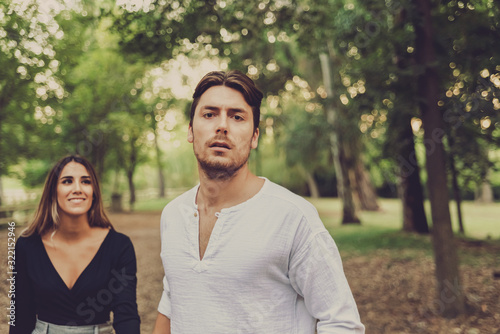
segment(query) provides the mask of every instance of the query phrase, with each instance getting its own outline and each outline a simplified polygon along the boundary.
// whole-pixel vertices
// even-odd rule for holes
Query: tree
[[[67,153],[85,155],[94,165],[98,174],[102,178],[108,169],[125,170],[130,192],[131,208],[135,200],[135,189],[133,177],[137,167],[144,159],[146,149],[140,149],[147,130],[145,116],[147,112],[140,93],[142,86],[141,79],[148,67],[138,61],[133,64],[127,63],[117,49],[117,39],[109,31],[110,19],[101,13],[104,8],[93,2],[85,3],[85,8],[79,11],[71,9],[61,12],[56,18],[62,28],[69,32],[54,46],[62,62],[60,76],[65,84],[65,99],[57,105],[57,112],[61,114],[58,123],[59,129],[57,141],[62,143],[62,150]]]
[[[217,55],[230,59],[233,68],[240,69],[249,74],[265,92],[276,93],[296,74],[308,81],[317,82],[310,74],[299,71],[297,64],[304,61],[311,63],[315,73],[321,73],[319,54],[323,52],[327,46],[326,41],[332,38],[330,22],[333,18],[327,15],[332,12],[332,5],[326,2],[319,3],[312,8],[302,2],[286,4],[275,1],[259,4],[257,11],[253,3],[235,2],[221,4],[192,1],[174,9],[170,3],[153,3],[154,14],[144,13],[139,9],[124,13],[115,18],[114,28],[121,34],[121,46],[128,54],[140,55],[157,62],[167,56],[182,52],[188,53],[193,51],[208,50],[208,54]],[[343,173],[341,180],[344,209],[344,222],[358,222],[355,209],[351,183],[346,171],[350,169],[354,172],[359,152],[351,151],[352,147],[345,145],[341,148],[334,148],[335,152],[344,153],[340,159],[336,159],[336,166],[340,163],[345,165],[336,168]],[[318,100],[325,105],[325,110],[335,104],[340,93],[336,89],[334,97]],[[295,40],[290,38],[291,34],[296,35],[300,51],[296,48]],[[367,184],[366,178],[358,184]],[[346,132],[360,130],[351,128]],[[340,69],[334,68],[333,75]],[[362,173],[353,173],[353,175],[365,175]],[[343,128],[339,124],[336,129]],[[318,88],[313,83],[312,88]],[[347,163],[351,158],[353,163]],[[315,33],[310,35],[311,29]]]
[[[332,71],[330,65],[331,60],[329,55],[322,53],[320,57],[327,100],[325,108],[328,122],[335,128],[330,133],[330,143],[335,163],[334,163],[336,174],[338,192],[343,204],[342,224],[357,223],[361,222],[357,214],[355,205],[349,173],[353,168],[354,164],[352,152],[347,149],[345,134],[342,124],[344,119],[339,116],[338,105],[333,95],[333,86]]]
[[[421,110],[424,129],[424,139],[426,146],[426,155],[427,185],[430,197],[433,226],[433,243],[436,266],[437,290],[440,299],[444,295],[449,295],[449,285],[453,285],[452,298],[443,303],[442,313],[446,317],[453,317],[465,312],[465,298],[461,287],[458,266],[458,257],[454,241],[448,204],[448,193],[445,154],[442,140],[444,133],[442,123],[442,116],[438,107],[439,93],[439,80],[435,66],[436,59],[433,35],[432,4],[430,0],[414,0],[414,5],[419,15],[415,15],[415,59],[420,71],[417,74],[418,93],[421,97],[420,110]]]
[[[0,135],[0,177],[9,173],[9,167],[17,163],[24,157],[47,154],[51,147],[38,148],[36,143],[40,141],[38,130],[41,121],[52,123],[53,110],[46,107],[45,101],[53,96],[60,97],[61,92],[59,83],[52,74],[57,71],[58,65],[52,43],[59,38],[61,31],[51,18],[42,21],[37,1],[26,1],[22,2],[2,1],[0,5]],[[0,206],[2,202],[2,195],[0,186]]]
[[[390,51],[394,52],[394,72],[397,76],[395,80],[390,81],[389,87],[394,94],[394,110],[389,114],[388,139],[385,144],[386,149],[393,158],[398,167],[397,172],[399,179],[399,193],[402,200],[403,210],[403,230],[409,232],[428,233],[429,229],[424,207],[424,194],[420,178],[420,168],[415,148],[415,141],[411,122],[413,117],[418,117],[417,109],[418,101],[413,69],[415,62],[412,54],[408,52],[408,45],[413,45],[414,33],[407,28],[408,21],[407,8],[401,7],[394,10],[395,26],[388,31],[393,33],[394,39],[394,49]]]
[[[276,150],[281,149],[285,152],[287,165],[290,167],[298,166],[300,171],[302,172],[307,183],[309,191],[310,197],[320,197],[320,192],[314,176],[315,171],[322,165],[326,165],[325,161],[328,157],[328,152],[329,142],[327,137],[322,134],[332,131],[325,120],[324,112],[321,105],[305,98],[311,96],[310,91],[310,87],[306,85],[306,81],[296,79],[293,85],[294,89],[282,93],[280,99],[283,112],[279,115],[264,114],[273,121],[273,132],[278,144]],[[280,122],[282,126],[276,126],[274,122]],[[291,82],[288,87],[292,87]]]
[[[499,119],[500,104],[496,102],[500,96],[500,80],[495,79],[499,76],[500,46],[489,41],[500,38],[498,14],[500,13],[500,7],[497,2],[480,1],[463,3],[450,3],[436,12],[436,21],[441,23],[443,33],[438,40],[437,48],[439,46],[438,60],[441,64],[440,77],[447,79],[439,102],[443,110],[448,149],[448,166],[450,170],[453,192],[457,206],[460,230],[464,234],[464,224],[461,220],[461,211],[460,204],[462,195],[474,192],[475,188],[486,180],[488,171],[491,166],[488,155],[489,146],[497,147],[500,143],[499,138],[495,133],[496,123]]]

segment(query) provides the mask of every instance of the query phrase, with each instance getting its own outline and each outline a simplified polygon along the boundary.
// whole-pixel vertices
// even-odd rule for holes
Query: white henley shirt
[[[203,259],[199,258],[199,215],[195,201],[199,185],[170,202],[163,211],[161,219],[161,254],[165,275],[163,280],[164,290],[157,310],[171,319],[171,333],[199,334],[244,333],[301,334],[346,333],[364,333],[364,327],[360,320],[356,305],[343,271],[340,255],[335,243],[321,221],[314,206],[301,197],[266,179],[262,189],[252,198],[233,207],[222,209],[212,232]]]

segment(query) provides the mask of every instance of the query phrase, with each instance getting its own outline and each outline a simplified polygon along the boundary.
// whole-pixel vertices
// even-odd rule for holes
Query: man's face
[[[252,108],[247,103],[241,93],[234,89],[224,86],[213,86],[203,93],[196,107],[192,124],[188,129],[188,141],[193,144],[194,152],[200,166],[210,179],[229,179],[241,168],[246,165],[251,149],[257,148],[259,132],[257,128],[254,133]]]

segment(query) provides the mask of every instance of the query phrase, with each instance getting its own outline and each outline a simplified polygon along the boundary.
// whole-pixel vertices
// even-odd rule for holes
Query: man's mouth
[[[210,145],[211,148],[216,147],[224,148],[229,149],[230,149],[230,147],[227,143],[223,142],[215,142]]]

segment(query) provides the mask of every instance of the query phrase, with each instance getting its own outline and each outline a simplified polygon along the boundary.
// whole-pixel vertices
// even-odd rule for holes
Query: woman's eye
[[[71,184],[72,182],[72,180],[68,179],[66,179],[62,181],[62,184]]]
[[[85,180],[81,183],[87,184],[91,184],[91,181],[89,180]]]

